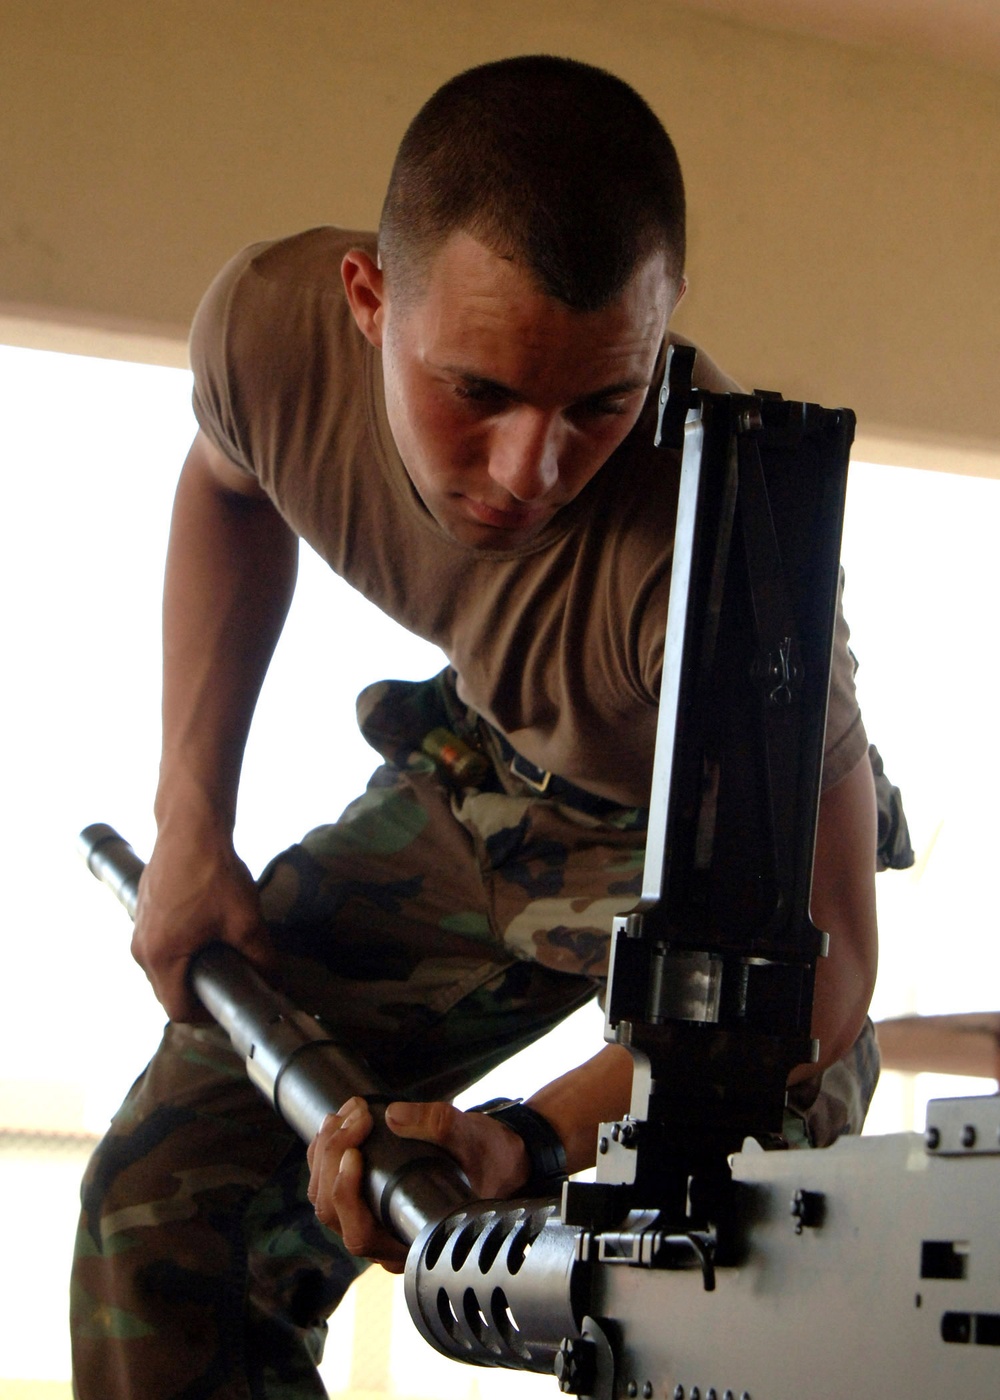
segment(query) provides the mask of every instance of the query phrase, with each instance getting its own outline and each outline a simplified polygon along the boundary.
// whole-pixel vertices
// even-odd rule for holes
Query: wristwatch
[[[559,1195],[568,1175],[566,1155],[561,1139],[551,1123],[542,1115],[518,1099],[499,1097],[467,1110],[489,1116],[505,1124],[520,1136],[525,1146],[530,1166],[529,1178],[518,1194],[526,1197]]]

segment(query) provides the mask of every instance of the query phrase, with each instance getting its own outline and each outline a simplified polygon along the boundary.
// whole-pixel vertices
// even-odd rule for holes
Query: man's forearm
[[[218,480],[219,454],[199,435],[181,475],[173,512],[164,591],[163,749],[155,812],[161,827],[181,813],[184,820],[232,832],[243,753],[256,701],[295,586],[297,541],[269,501],[253,488],[235,492]]]
[[[874,985],[877,968],[877,924],[874,881],[877,818],[871,769],[867,754],[843,780],[823,793],[820,805],[813,873],[812,916],[815,925],[830,935],[829,956],[818,961],[813,1012],[813,1033],[820,1041],[819,1069],[824,1069],[848,1052],[863,1027]],[[816,1074],[817,1066],[801,1066],[792,1080]]]
[[[545,1117],[557,1131],[566,1151],[568,1171],[572,1174],[594,1164],[596,1157],[598,1123],[617,1120],[627,1113],[630,1101],[633,1063],[630,1053],[622,1046],[609,1044],[588,1061],[551,1082],[530,1098],[529,1105]]]
[[[190,959],[207,943],[220,940],[237,947],[267,976],[274,960],[251,875],[234,852],[232,838],[242,757],[256,700],[293,591],[297,555],[295,538],[252,478],[240,472],[200,433],[184,465],[175,501],[165,582],[164,635],[163,749],[155,808],[158,836],[139,886],[132,950],[171,1019],[192,1020],[203,1014],[188,982]]]

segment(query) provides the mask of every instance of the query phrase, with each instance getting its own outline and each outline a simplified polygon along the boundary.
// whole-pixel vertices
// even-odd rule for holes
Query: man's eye
[[[626,413],[628,406],[625,400],[620,398],[606,399],[587,400],[578,405],[576,411],[579,417],[594,418],[620,416]]]
[[[499,387],[485,383],[461,383],[454,386],[454,393],[461,401],[482,406],[496,406],[507,402],[508,397]]]

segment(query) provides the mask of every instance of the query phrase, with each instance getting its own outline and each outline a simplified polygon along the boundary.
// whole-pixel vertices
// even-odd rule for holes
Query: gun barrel
[[[144,865],[131,846],[114,828],[104,823],[95,823],[86,827],[78,836],[78,848],[91,872],[112,891],[131,918],[135,918],[139,882]]]
[[[365,1146],[366,1196],[375,1214],[408,1245],[427,1226],[469,1203],[473,1193],[455,1161],[435,1145],[398,1139],[384,1123],[384,1106],[396,1097],[358,1056],[336,1042],[329,1029],[267,984],[235,947],[215,942],[199,952],[192,962],[189,978],[201,1002],[227,1034],[244,1061],[250,1080],[296,1133],[309,1143],[327,1116],[356,1094],[367,1098],[375,1122]],[[90,871],[109,887],[133,918],[135,914],[139,881],[144,865],[130,845],[110,826],[97,822],[80,833],[79,844]]]

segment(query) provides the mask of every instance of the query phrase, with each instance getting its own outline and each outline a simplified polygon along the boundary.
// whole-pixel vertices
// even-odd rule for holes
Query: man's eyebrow
[[[649,388],[650,380],[639,376],[617,382],[597,389],[583,396],[581,402],[610,398],[641,390],[645,391]]]
[[[470,387],[488,391],[518,401],[524,397],[520,392],[505,384],[455,365],[443,365],[442,369]],[[635,376],[596,389],[582,396],[577,402],[586,403],[612,398],[641,390],[646,392],[651,381],[641,376]]]

